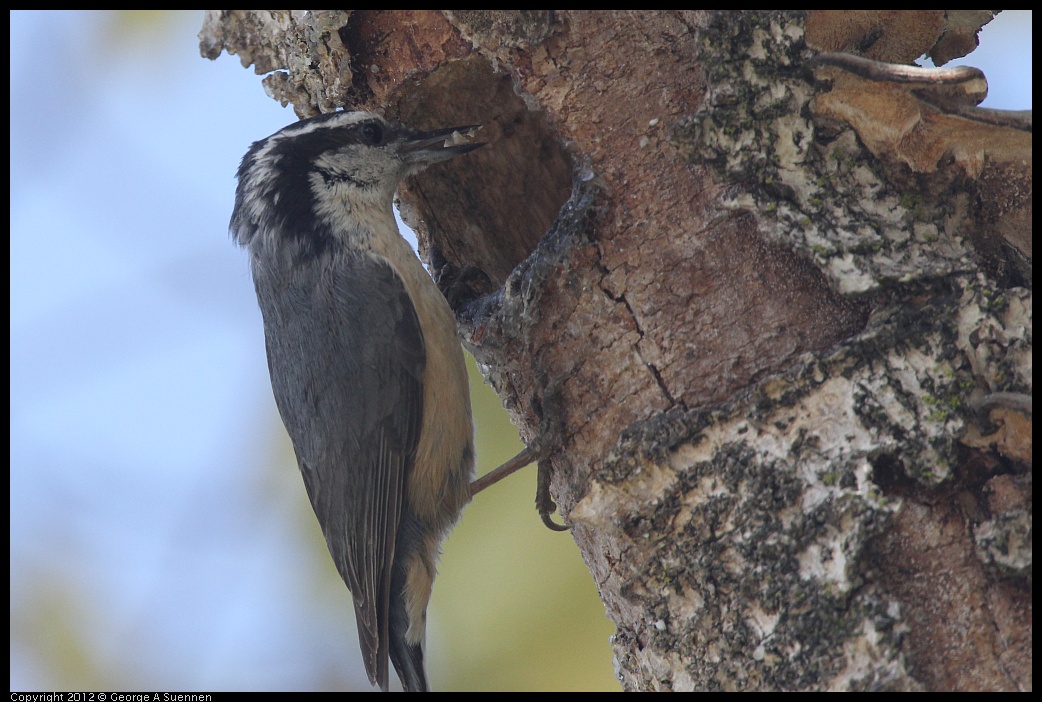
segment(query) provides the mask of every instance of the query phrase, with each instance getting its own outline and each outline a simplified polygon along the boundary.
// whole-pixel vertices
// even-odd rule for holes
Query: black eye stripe
[[[346,173],[340,172],[335,172],[325,169],[316,169],[316,170],[328,186],[338,182],[348,182],[360,188],[368,189],[372,184],[354,177]]]
[[[375,145],[381,143],[383,139],[383,130],[378,124],[369,122],[361,125],[360,130],[364,144]]]

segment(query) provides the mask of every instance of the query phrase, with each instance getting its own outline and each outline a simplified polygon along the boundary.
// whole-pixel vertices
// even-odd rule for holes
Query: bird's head
[[[329,113],[295,123],[253,144],[241,162],[231,227],[233,237],[243,246],[270,245],[277,242],[257,240],[258,234],[276,233],[301,240],[309,250],[322,249],[325,234],[334,236],[353,227],[365,227],[369,218],[389,214],[393,195],[402,179],[428,166],[475,150],[484,144],[466,140],[477,130],[476,126],[453,127],[430,131],[417,131],[368,112],[352,111]]]

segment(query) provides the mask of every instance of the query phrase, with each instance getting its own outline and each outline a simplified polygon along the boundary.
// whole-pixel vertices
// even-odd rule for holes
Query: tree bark
[[[268,93],[307,116],[338,108],[374,110],[419,128],[481,123],[487,147],[407,183],[400,200],[459,319],[461,335],[525,437],[552,436],[552,493],[586,560],[617,631],[614,648],[619,679],[629,690],[1031,689],[1031,117],[979,110],[987,81],[972,70],[905,71],[924,52],[940,63],[972,50],[988,11],[711,12],[369,11],[314,13],[222,11],[208,14],[201,36],[204,56],[233,52],[264,74]]]

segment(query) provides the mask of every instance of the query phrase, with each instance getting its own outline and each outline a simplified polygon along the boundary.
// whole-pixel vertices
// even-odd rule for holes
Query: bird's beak
[[[406,137],[399,151],[405,161],[410,163],[425,164],[443,161],[467,153],[485,145],[485,142],[470,142],[466,140],[473,137],[481,125],[470,125],[416,133]]]

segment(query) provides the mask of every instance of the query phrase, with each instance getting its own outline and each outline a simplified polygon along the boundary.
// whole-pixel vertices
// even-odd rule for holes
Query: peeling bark
[[[461,334],[524,435],[554,431],[553,492],[617,626],[614,647],[620,681],[631,690],[1031,689],[1031,119],[978,112],[986,77],[963,71],[920,75],[903,69],[924,52],[942,62],[973,49],[987,11],[710,12],[366,11],[317,13],[239,12],[209,13],[201,37],[204,56],[230,51],[265,74],[268,92],[305,116],[337,108],[377,110],[418,127],[480,122],[490,146],[412,181],[401,193],[404,211],[419,233],[459,319]]]

